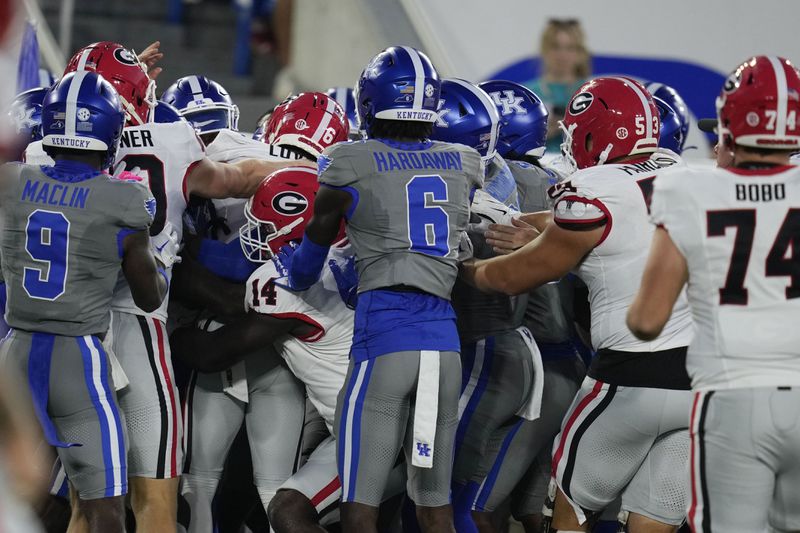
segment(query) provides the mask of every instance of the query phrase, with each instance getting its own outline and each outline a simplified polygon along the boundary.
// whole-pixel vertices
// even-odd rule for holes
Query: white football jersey
[[[689,272],[688,296],[695,325],[695,335],[687,354],[687,368],[695,390],[774,386],[800,386],[800,201],[800,168],[788,166],[758,170],[681,168],[664,173],[656,181],[652,205],[652,222],[663,226],[686,259]]]
[[[264,143],[253,139],[233,130],[226,129],[220,131],[214,140],[206,148],[206,154],[209,159],[216,162],[234,163],[246,159],[256,159],[270,161],[296,160],[300,157],[286,149]],[[232,232],[220,239],[224,242],[230,242],[239,236],[238,230],[245,222],[244,209],[247,199],[230,198],[212,200],[218,216],[226,219],[226,223]]]
[[[600,241],[575,269],[575,274],[588,285],[591,314],[591,338],[594,348],[631,352],[652,352],[687,346],[691,339],[691,318],[685,295],[681,296],[676,304],[671,318],[658,338],[650,342],[638,340],[625,325],[627,311],[640,286],[654,230],[648,219],[648,206],[654,180],[666,168],[685,165],[679,157],[672,152],[660,151],[642,163],[630,164],[607,164],[579,170],[551,189],[551,195],[554,199],[554,221],[562,227],[575,229],[596,225],[605,220],[604,231]]]
[[[151,235],[160,232],[167,220],[178,233],[178,238],[182,240],[182,218],[187,205],[185,180],[193,167],[205,157],[204,145],[188,122],[181,121],[172,123],[148,123],[143,125],[127,127],[123,130],[123,134],[116,160],[115,174],[123,170],[137,174],[149,187],[157,203],[156,216],[151,227]],[[136,306],[124,277],[120,276],[112,303],[112,309],[139,315],[149,315]],[[168,295],[159,309],[149,314],[165,321],[167,317]],[[169,280],[172,274],[170,267],[167,273]]]
[[[337,396],[345,381],[353,335],[353,312],[341,300],[333,274],[329,268],[324,269],[320,280],[305,291],[295,292],[274,283],[282,278],[272,262],[268,262],[255,271],[247,281],[245,308],[280,318],[294,318],[313,326],[316,330],[304,339],[286,335],[275,342],[275,347],[285,360],[293,373],[305,384],[309,398],[332,431]],[[333,249],[328,258],[343,262],[345,252],[341,249]]]
[[[55,164],[54,160],[44,151],[43,145],[41,140],[29,143],[24,152],[23,156],[23,160],[26,164],[51,166]]]

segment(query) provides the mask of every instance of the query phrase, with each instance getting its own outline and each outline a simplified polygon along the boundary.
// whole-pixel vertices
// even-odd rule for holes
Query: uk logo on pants
[[[416,443],[417,452],[419,456],[430,457],[431,452],[430,448],[428,444],[417,442],[419,443]]]

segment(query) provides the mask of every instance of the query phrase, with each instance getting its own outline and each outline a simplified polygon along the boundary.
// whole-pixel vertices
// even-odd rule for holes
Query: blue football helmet
[[[107,168],[113,163],[119,144],[126,116],[114,87],[93,71],[78,71],[67,74],[47,92],[42,104],[42,143],[44,147],[104,152],[103,168]]]
[[[327,96],[333,98],[342,108],[349,121],[350,135],[350,139],[356,139],[360,138],[354,95],[354,89],[347,87],[332,87],[326,91]]]
[[[683,134],[683,125],[678,113],[663,99],[654,96],[653,99],[659,111],[660,121],[660,133],[658,146],[661,148],[666,148],[680,155],[682,153],[685,142],[685,138]]]
[[[239,109],[233,102],[227,91],[218,83],[204,76],[192,76],[182,77],[165,90],[160,99],[176,108],[194,127],[200,134],[213,133],[225,129],[238,131]]]
[[[536,94],[526,87],[514,82],[503,80],[493,80],[478,84],[491,98],[497,108],[500,118],[500,133],[497,143],[497,152],[502,157],[512,159],[518,159],[524,156],[543,157],[546,147],[547,125],[549,114],[547,108]]]
[[[432,134],[432,139],[448,142],[463,144],[475,148],[486,163],[495,156],[500,127],[500,118],[497,109],[490,96],[484,91],[473,84],[462,79],[450,78],[442,81],[439,107]]]
[[[21,141],[28,143],[42,139],[41,131],[42,103],[50,87],[40,87],[27,90],[16,96],[10,108],[8,114],[19,136]]]
[[[171,123],[185,120],[178,110],[173,106],[163,101],[158,101],[154,109],[153,120],[157,123]]]
[[[358,119],[359,129],[371,137],[372,126],[375,119],[434,123],[437,119],[436,113],[440,91],[440,78],[428,57],[416,49],[406,46],[395,46],[386,49],[373,58],[360,75],[354,95]]]
[[[681,139],[674,142],[678,142],[679,150],[672,150],[680,154],[682,151],[688,135],[691,118],[689,110],[684,100],[675,89],[667,85],[656,82],[645,83],[647,89],[654,97],[658,97],[670,107],[675,113],[681,123],[680,133]],[[662,137],[663,135],[663,127],[662,129]]]

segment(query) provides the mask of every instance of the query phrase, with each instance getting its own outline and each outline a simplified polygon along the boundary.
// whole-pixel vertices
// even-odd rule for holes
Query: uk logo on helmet
[[[489,93],[496,106],[501,106],[501,115],[504,116],[514,114],[527,114],[527,110],[521,105],[523,101],[523,97],[519,96],[512,90],[506,90],[502,92],[498,91]]]
[[[588,92],[584,92],[575,96],[572,100],[569,105],[569,113],[574,116],[582,113],[588,109],[592,103],[594,99],[594,95]]]
[[[306,197],[296,192],[290,191],[285,191],[275,195],[272,200],[272,206],[275,211],[284,215],[294,216],[299,215],[306,211],[309,203]]]

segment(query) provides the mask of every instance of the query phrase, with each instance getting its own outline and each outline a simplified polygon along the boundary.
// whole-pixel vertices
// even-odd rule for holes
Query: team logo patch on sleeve
[[[318,176],[321,176],[324,172],[330,165],[333,159],[325,155],[320,155],[317,160],[318,172]]]
[[[155,216],[156,212],[156,207],[157,203],[154,197],[150,197],[144,201],[144,206],[152,220]]]

